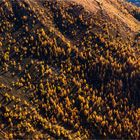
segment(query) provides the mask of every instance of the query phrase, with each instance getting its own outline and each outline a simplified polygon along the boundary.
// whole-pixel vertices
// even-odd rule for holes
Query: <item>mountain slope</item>
[[[120,0],[119,1],[113,0],[94,0],[96,1],[90,0],[82,0],[84,1],[78,0],[76,0],[74,1],[81,4],[90,11],[93,12],[91,11],[96,12],[94,11],[98,12],[96,11],[101,10],[103,11],[103,16],[107,14],[111,19],[112,20],[116,19],[119,22],[123,24],[127,24],[124,26],[128,26],[132,31],[138,31],[140,29],[140,25],[132,15],[128,14],[128,12],[124,10],[124,7],[122,7],[122,3],[124,3],[124,1]]]
[[[5,138],[45,138],[56,139],[60,138],[67,139],[74,139],[79,138],[83,139],[98,138],[129,138],[138,139],[140,132],[139,128],[140,124],[140,70],[140,52],[138,39],[139,37],[140,22],[136,19],[132,12],[140,10],[121,0],[106,0],[102,1],[82,0],[65,1],[49,0],[21,0],[3,0],[0,4],[0,96],[0,137]]]

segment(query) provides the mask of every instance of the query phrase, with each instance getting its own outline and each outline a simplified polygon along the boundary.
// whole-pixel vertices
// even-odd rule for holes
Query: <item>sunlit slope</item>
[[[109,19],[110,17],[110,22],[114,20],[116,20],[120,25],[117,26],[123,26],[121,25],[122,23],[125,28],[127,26],[129,28],[133,31],[134,31],[134,32],[139,30],[140,28],[140,23],[136,21],[136,20],[133,16],[129,14],[127,10],[124,9],[126,8],[121,5],[125,4],[127,5],[127,4],[124,0],[72,0],[74,1],[78,4],[82,4],[83,7],[91,12],[95,12],[94,13],[99,11],[100,10],[101,10],[103,15],[101,16],[105,16],[106,15]]]
[[[140,113],[139,104],[140,96],[140,57],[139,43],[136,42],[139,36],[139,22],[127,8],[123,6],[122,1],[116,1],[104,0],[102,3],[94,1],[78,0],[71,1],[41,0],[3,0],[0,5],[0,96],[0,138],[33,138],[56,139],[60,138],[65,139],[74,139],[78,138],[82,139],[103,138],[126,138],[139,139]]]

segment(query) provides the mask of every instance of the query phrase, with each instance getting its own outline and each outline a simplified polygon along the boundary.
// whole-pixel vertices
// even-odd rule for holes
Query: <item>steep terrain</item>
[[[140,61],[140,20],[139,22],[140,9],[122,0],[74,0],[70,1],[58,0],[2,0],[0,3],[0,138],[17,138],[56,139],[60,138],[65,139],[92,139],[113,138],[139,139],[140,137]]]

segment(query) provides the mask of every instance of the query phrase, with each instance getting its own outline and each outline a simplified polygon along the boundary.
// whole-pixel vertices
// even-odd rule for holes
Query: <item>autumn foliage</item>
[[[139,139],[140,137],[140,65],[140,52],[138,44],[132,48],[134,41],[131,33],[124,36],[125,30],[121,32],[121,28],[116,30],[117,25],[115,21],[108,21],[110,18],[103,18],[101,13],[95,14],[88,12],[83,6],[72,2],[52,1],[41,1],[37,3],[16,0],[12,1],[4,0],[0,5],[0,94],[0,137],[13,139],[22,138],[45,139],[50,139],[54,138],[59,139],[94,139],[105,138],[118,139],[122,138],[127,139]]]

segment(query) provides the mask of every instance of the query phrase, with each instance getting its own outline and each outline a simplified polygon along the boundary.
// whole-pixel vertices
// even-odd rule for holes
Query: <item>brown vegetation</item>
[[[59,138],[66,139],[72,139],[113,138],[139,139],[140,137],[140,76],[140,52],[138,43],[134,46],[134,40],[136,34],[138,34],[139,21],[129,14],[128,9],[125,13],[121,13],[122,19],[124,16],[132,18],[126,24],[118,17],[111,18],[109,14],[105,11],[104,12],[98,7],[96,12],[87,10],[83,3],[77,4],[78,0],[76,2],[53,0],[40,1],[22,0],[23,1],[15,0],[13,1],[5,0],[0,3],[0,94],[0,137],[14,139],[18,138],[49,139]],[[111,5],[110,0],[105,2],[112,7],[119,7],[118,11],[124,9],[123,4],[121,8],[119,1]],[[127,25],[132,21],[131,27]],[[92,3],[97,8],[97,4]]]

